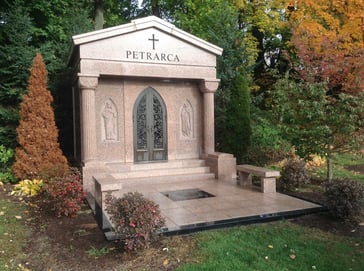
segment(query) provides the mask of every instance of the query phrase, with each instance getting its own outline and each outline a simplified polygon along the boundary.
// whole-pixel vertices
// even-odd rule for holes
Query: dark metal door
[[[148,88],[139,95],[134,106],[133,118],[134,132],[134,156],[136,162],[141,162],[165,160],[167,159],[167,136],[166,109],[162,98],[153,88]]]

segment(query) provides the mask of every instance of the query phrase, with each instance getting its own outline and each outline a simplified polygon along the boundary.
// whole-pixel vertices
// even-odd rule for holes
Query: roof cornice
[[[83,44],[90,43],[95,41],[114,37],[145,29],[151,28],[155,28],[170,34],[175,37],[194,45],[212,53],[216,55],[221,55],[223,50],[223,49],[217,46],[190,34],[159,18],[154,16],[149,16],[142,18],[133,20],[129,23],[121,25],[103,29],[90,32],[78,35],[73,36],[73,42],[76,47]]]

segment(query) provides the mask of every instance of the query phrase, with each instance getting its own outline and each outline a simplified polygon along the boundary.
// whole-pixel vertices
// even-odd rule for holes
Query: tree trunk
[[[104,15],[103,0],[95,0],[95,13],[94,18],[95,26],[95,30],[98,30],[103,29],[104,21]]]
[[[161,17],[160,7],[159,0],[153,0],[151,1],[151,5],[152,15],[153,15],[157,17]]]
[[[329,183],[331,183],[333,178],[332,160],[332,155],[330,147],[330,145],[328,146],[327,155],[327,178]]]

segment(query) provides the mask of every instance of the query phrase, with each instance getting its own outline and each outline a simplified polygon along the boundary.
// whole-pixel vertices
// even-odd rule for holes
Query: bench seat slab
[[[275,193],[276,191],[276,177],[279,177],[280,175],[279,171],[277,171],[265,168],[249,165],[243,164],[245,165],[237,165],[236,170],[237,168],[238,174],[238,184],[242,186],[252,186],[252,175],[254,175],[260,177],[261,181],[261,192],[266,193]]]

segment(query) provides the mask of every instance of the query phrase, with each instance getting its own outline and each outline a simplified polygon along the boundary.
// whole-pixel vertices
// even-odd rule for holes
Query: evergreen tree
[[[22,5],[22,1],[16,0],[9,6],[7,10],[3,7],[0,13],[0,140],[1,144],[8,148],[15,148],[16,144],[16,134],[15,130],[18,124],[18,106],[21,100],[21,96],[26,92],[26,84],[29,70],[35,50],[31,43],[32,22],[29,16],[28,10]]]
[[[37,51],[42,52],[49,74],[49,86],[55,99],[56,114],[59,125],[68,131],[62,134],[69,134],[68,130],[71,125],[63,122],[71,117],[65,115],[65,107],[69,106],[69,97],[63,98],[71,92],[63,90],[70,87],[66,86],[68,73],[66,69],[72,35],[86,32],[92,30],[91,18],[89,18],[91,7],[87,8],[87,0],[78,1],[68,0],[15,0],[5,1],[0,6],[0,143],[8,148],[15,148],[17,144],[16,139],[16,128],[19,122],[19,105],[22,96],[26,91],[28,77],[33,57]]]
[[[234,83],[231,88],[231,99],[227,109],[226,120],[224,124],[224,138],[221,143],[223,150],[229,153],[233,153],[237,159],[238,163],[242,162],[242,160],[247,151],[251,141],[250,109],[250,92],[248,86],[246,77],[241,74],[238,74],[234,81]]]
[[[221,0],[185,0],[185,9],[176,13],[177,23],[182,29],[223,48],[223,55],[217,59],[217,76],[221,79],[219,88],[216,93],[215,98],[215,139],[217,151],[230,152],[238,156],[238,160],[242,158],[243,153],[250,141],[250,128],[249,119],[250,109],[249,98],[244,101],[245,97],[249,97],[248,85],[251,81],[250,73],[256,57],[257,53],[253,46],[255,46],[248,35],[239,29],[239,19],[236,7],[231,3]]]
[[[53,98],[50,92],[47,88],[47,71],[41,54],[37,53],[30,71],[30,76],[28,86],[28,93],[24,95],[20,107],[20,122],[17,131],[17,139],[20,146],[16,148],[15,156],[16,160],[13,166],[13,172],[17,178],[21,179],[38,177],[44,175],[50,176],[61,175],[67,171],[68,167],[67,160],[63,155],[58,142],[58,130],[55,124],[54,112],[51,105]]]

